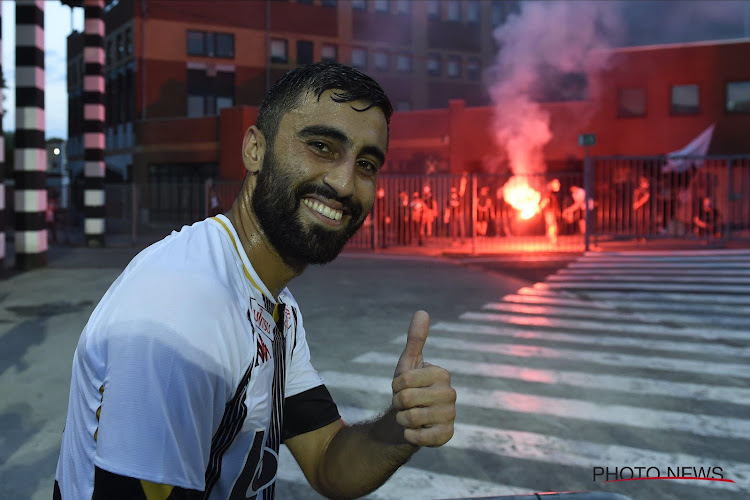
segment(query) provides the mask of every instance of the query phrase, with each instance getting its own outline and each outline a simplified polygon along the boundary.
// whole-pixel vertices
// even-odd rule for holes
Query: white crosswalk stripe
[[[459,403],[474,407],[513,412],[528,412],[528,408],[534,408],[534,413],[559,417],[655,429],[684,431],[704,436],[734,439],[742,439],[750,435],[750,420],[710,416],[633,407],[634,406],[600,404],[581,400],[536,396],[522,393],[496,390],[489,391],[454,385],[459,396]],[[326,371],[321,374],[328,385],[332,387],[356,390],[366,387],[368,391],[387,395],[391,393],[391,379],[347,373]]]
[[[399,470],[390,483],[366,498],[420,499],[522,494],[536,491],[527,476],[513,472],[530,468],[551,476],[565,470],[559,490],[622,491],[627,483],[596,483],[591,476],[595,467],[658,467],[662,476],[674,466],[722,472],[712,480],[679,479],[630,483],[644,488],[645,497],[632,492],[632,498],[741,499],[750,497],[750,319],[750,250],[727,251],[588,253],[540,283],[487,302],[477,310],[464,311],[456,320],[434,321],[425,349],[426,360],[450,370],[458,396],[458,416],[453,439],[434,453],[440,453],[444,463],[470,461],[480,469],[434,470],[413,463]],[[341,415],[349,422],[374,417],[392,393],[391,380],[382,373],[395,365],[405,335],[384,338],[382,348],[355,356],[345,370],[322,370],[321,375],[340,401]],[[278,479],[296,482],[305,480],[293,466]],[[282,452],[281,461],[293,460]]]
[[[452,373],[523,381],[544,384],[559,384],[582,388],[599,389],[605,387],[610,391],[661,396],[679,396],[684,398],[744,405],[750,406],[750,388],[744,388],[691,383],[687,382],[673,382],[620,375],[616,376],[598,373],[594,374],[582,372],[563,370],[537,369],[506,364],[456,360],[455,359],[430,357],[430,362],[447,369]],[[394,366],[397,360],[397,356],[385,353],[369,352],[354,359],[354,362],[366,364],[378,364],[386,366]]]

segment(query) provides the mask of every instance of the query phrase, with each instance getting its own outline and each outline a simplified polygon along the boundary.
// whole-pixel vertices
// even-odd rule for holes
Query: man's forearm
[[[319,475],[317,480],[319,492],[330,498],[355,498],[366,494],[378,488],[420,448],[409,443],[403,437],[404,428],[396,422],[396,411],[392,409],[375,420],[351,425],[343,428],[333,437],[322,460]]]

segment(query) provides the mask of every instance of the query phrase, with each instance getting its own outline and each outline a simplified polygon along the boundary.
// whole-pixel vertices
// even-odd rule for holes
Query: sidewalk
[[[482,241],[475,245],[469,237],[454,245],[394,246],[373,249],[348,246],[344,250],[345,254],[375,255],[396,257],[450,259],[465,264],[489,262],[522,263],[558,263],[567,262],[585,253],[583,244],[567,244],[561,247],[564,251],[554,251],[552,246],[529,239],[509,240],[505,239]],[[88,248],[82,238],[74,239],[68,244],[52,244],[48,251],[48,266],[55,268],[124,268],[135,255],[148,246],[164,237],[164,235],[143,235],[134,242],[129,235],[107,235],[105,248]],[[653,239],[642,242],[627,240],[596,241],[592,238],[590,248],[591,252],[637,252],[650,251],[667,252],[675,250],[714,250],[750,248],[750,240],[731,240],[725,243],[694,239],[670,238]],[[4,274],[6,278],[19,273],[15,268],[15,252],[13,240],[6,242],[6,254]]]

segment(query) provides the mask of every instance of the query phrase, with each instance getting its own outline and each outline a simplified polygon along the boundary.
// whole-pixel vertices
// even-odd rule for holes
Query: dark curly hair
[[[305,92],[311,92],[319,99],[326,90],[336,89],[331,99],[338,103],[362,100],[370,105],[356,111],[365,111],[373,107],[381,108],[389,125],[393,109],[391,102],[382,87],[372,78],[357,70],[342,64],[330,62],[320,62],[293,69],[280,78],[269,90],[260,106],[256,127],[264,134],[269,147],[272,147],[283,115],[299,106]]]

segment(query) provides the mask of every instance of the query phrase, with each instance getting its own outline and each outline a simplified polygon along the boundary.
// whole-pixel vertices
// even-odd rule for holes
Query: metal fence
[[[593,198],[593,234],[602,239],[657,238],[708,239],[724,241],[750,238],[750,157],[722,157],[686,157],[682,158],[650,157],[602,157],[594,159],[592,175],[594,189]],[[639,206],[637,202],[648,192],[645,202]],[[706,209],[706,204],[710,204],[711,210]],[[708,221],[709,228],[702,227]]]
[[[594,157],[583,172],[561,172],[532,175],[382,175],[379,179],[373,211],[349,244],[349,248],[376,249],[399,247],[420,247],[438,251],[476,254],[511,252],[581,252],[589,241],[594,244],[615,240],[671,239],[686,240],[709,240],[719,245],[732,241],[750,241],[750,156],[669,159],[665,157]],[[107,234],[122,242],[134,241],[143,237],[156,238],[211,215],[228,211],[242,186],[240,182],[209,182],[203,183],[107,184],[106,189]],[[58,236],[64,241],[80,241],[83,236],[83,187],[73,185],[68,193],[50,192],[59,199]],[[710,218],[704,206],[707,197],[714,209],[709,227],[701,227],[698,221]],[[526,215],[517,203],[518,192],[531,210]],[[11,205],[7,218],[11,226],[14,219]],[[13,200],[12,189],[8,189],[6,199]],[[553,190],[553,178],[560,182]]]

